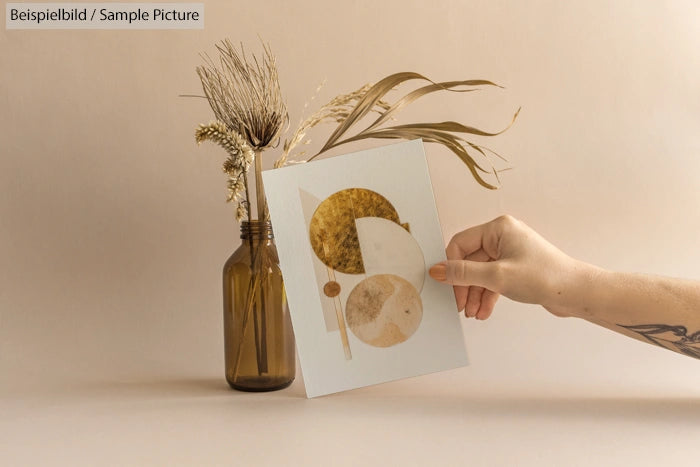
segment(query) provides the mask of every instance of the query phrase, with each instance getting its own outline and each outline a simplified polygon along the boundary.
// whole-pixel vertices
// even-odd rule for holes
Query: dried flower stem
[[[266,221],[269,219],[269,215],[267,205],[262,177],[262,151],[257,151],[255,155],[255,169],[256,190],[257,210],[258,220],[262,221]]]

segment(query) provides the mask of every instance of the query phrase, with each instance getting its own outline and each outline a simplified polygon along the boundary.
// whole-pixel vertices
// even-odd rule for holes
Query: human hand
[[[571,316],[570,301],[577,291],[580,275],[588,271],[588,266],[566,255],[521,221],[509,216],[503,216],[489,222],[460,232],[452,238],[446,249],[448,261],[434,265],[429,271],[432,278],[453,285],[458,311],[465,310],[465,316],[485,320],[491,315],[496,302],[501,294],[513,300],[526,303],[540,304],[557,316]]]

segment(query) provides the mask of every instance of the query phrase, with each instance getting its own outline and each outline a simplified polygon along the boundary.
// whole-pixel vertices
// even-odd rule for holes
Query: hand
[[[433,266],[430,270],[431,277],[442,282],[453,284],[458,310],[465,309],[465,316],[488,319],[500,294],[519,302],[540,304],[557,316],[567,316],[571,314],[566,299],[571,297],[577,283],[577,278],[588,266],[569,257],[547,241],[524,223],[510,216],[502,216],[492,221],[466,230],[455,235],[446,248],[448,261]]]

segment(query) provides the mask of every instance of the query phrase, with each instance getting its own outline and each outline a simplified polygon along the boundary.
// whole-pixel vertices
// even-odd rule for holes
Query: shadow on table
[[[232,389],[223,378],[205,377],[183,378],[154,378],[89,381],[75,384],[70,387],[62,388],[55,392],[64,394],[69,393],[74,396],[88,396],[95,397],[106,396],[122,398],[136,397],[143,398],[211,398],[224,397],[233,398],[261,396],[268,398],[294,399],[305,398],[303,383],[296,381],[288,388],[281,391],[258,393],[241,392]]]
[[[360,396],[347,403],[365,416],[370,413],[379,418],[388,417],[443,417],[452,419],[457,418],[551,418],[617,420],[625,419],[663,421],[683,421],[693,424],[700,424],[700,398],[590,397],[552,397],[484,396],[466,397],[438,395],[434,396],[420,395],[403,395],[394,397]],[[329,397],[328,403],[334,405],[340,401],[331,402]]]

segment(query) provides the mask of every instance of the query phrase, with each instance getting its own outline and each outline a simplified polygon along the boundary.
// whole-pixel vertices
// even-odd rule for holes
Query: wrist
[[[606,275],[611,274],[606,270],[585,262],[574,259],[562,274],[547,303],[543,303],[544,307],[555,315],[575,317],[586,319],[591,319],[599,308],[596,304],[604,285]]]

